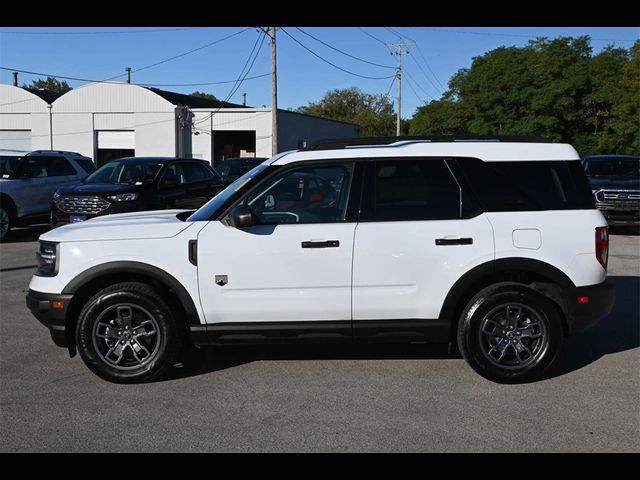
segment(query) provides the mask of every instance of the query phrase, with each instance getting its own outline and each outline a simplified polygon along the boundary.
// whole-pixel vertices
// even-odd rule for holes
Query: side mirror
[[[249,206],[245,205],[238,205],[232,209],[229,215],[229,222],[233,227],[238,228],[247,228],[255,225],[256,224],[254,215]]]

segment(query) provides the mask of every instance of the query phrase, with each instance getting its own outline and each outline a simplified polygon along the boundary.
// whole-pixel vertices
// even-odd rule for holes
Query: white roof
[[[579,155],[570,144],[550,143],[464,141],[446,142],[412,141],[401,141],[389,145],[355,146],[342,149],[326,150],[298,151],[287,152],[274,157],[270,163],[274,165],[283,165],[298,161],[302,161],[343,158],[359,159],[364,158],[401,157],[472,157],[487,161],[556,161],[579,160]]]

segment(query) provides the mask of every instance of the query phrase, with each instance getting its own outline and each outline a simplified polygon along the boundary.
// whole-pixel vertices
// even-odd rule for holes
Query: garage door
[[[24,155],[32,150],[31,141],[31,130],[0,130],[0,155],[5,156],[15,156]]]
[[[135,140],[134,131],[98,131],[97,134],[98,149],[135,149]]]

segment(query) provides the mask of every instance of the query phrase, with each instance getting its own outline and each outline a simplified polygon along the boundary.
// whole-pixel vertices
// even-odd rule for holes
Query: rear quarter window
[[[573,209],[587,209],[594,208],[593,198],[587,178],[579,161],[524,161],[486,162],[476,159],[458,159],[458,163],[465,176],[466,183],[484,209],[488,211],[566,210]]]

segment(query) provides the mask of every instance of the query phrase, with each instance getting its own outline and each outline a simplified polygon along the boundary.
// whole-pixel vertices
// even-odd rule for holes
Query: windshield
[[[585,171],[588,175],[617,176],[631,176],[636,177],[640,175],[640,157],[606,157],[604,158],[596,158],[586,159],[584,167]]]
[[[216,211],[224,205],[247,184],[251,182],[252,179],[269,167],[266,165],[260,165],[236,180],[190,216],[186,221],[205,221],[210,219],[214,215]]]
[[[0,178],[9,178],[11,173],[13,173],[17,167],[18,164],[23,157],[11,156],[0,156]]]
[[[162,162],[139,159],[122,159],[112,161],[102,166],[87,178],[83,183],[99,183],[116,184],[139,185],[147,184],[152,182],[161,168],[163,164]]]

